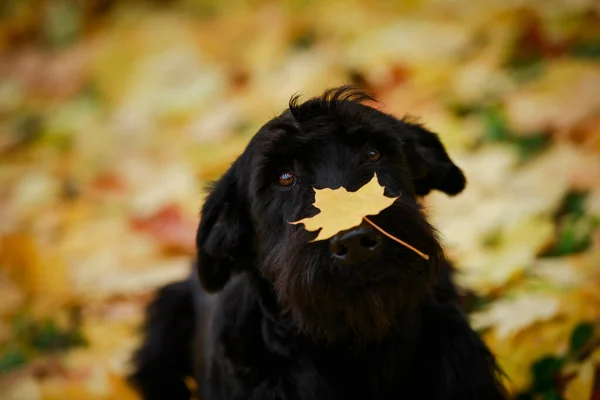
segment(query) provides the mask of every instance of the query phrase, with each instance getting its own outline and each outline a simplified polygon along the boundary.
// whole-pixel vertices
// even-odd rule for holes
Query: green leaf
[[[559,372],[563,365],[565,359],[552,356],[547,356],[534,363],[532,367],[533,377],[534,375],[533,391],[536,392],[541,393],[554,388],[554,377]]]
[[[585,206],[588,195],[588,192],[584,191],[569,191],[565,196],[562,201],[559,211],[559,215],[571,215],[576,218],[581,217],[585,215]]]
[[[600,59],[600,38],[595,39],[580,43],[576,45],[571,49],[571,53],[574,57],[578,58],[589,59]]]
[[[509,139],[510,135],[506,122],[506,118],[502,110],[498,107],[492,107],[483,111],[482,115],[484,120],[485,130],[484,139],[490,141],[505,141]]]
[[[29,358],[26,352],[22,347],[12,346],[5,349],[4,351],[0,356],[0,373],[3,373],[26,364]]]
[[[448,110],[458,117],[465,117],[481,111],[476,105],[457,103],[456,101],[451,103],[447,104]]]
[[[541,398],[545,400],[562,400],[562,398],[556,388],[555,388],[547,390],[543,393]]]
[[[512,65],[511,70],[511,74],[514,78],[517,83],[522,84],[535,80],[543,74],[546,68],[547,63],[542,60],[537,59],[533,60],[519,64]]]
[[[534,157],[539,154],[545,149],[547,148],[550,141],[548,136],[544,133],[538,133],[534,135],[527,135],[526,137],[518,138],[514,138],[514,143],[517,147],[519,155],[520,161],[526,161]]]
[[[502,142],[509,143],[515,146],[521,162],[527,161],[539,154],[548,147],[550,140],[548,136],[545,132],[532,132],[522,136],[518,136],[513,133],[507,124],[505,115],[502,109],[498,107],[492,107],[484,110],[482,113],[485,129],[484,140],[492,142]]]
[[[594,333],[594,328],[592,324],[586,322],[582,322],[573,330],[570,341],[570,350],[572,354],[578,353],[583,347],[592,337]]]
[[[475,311],[484,309],[485,307],[489,306],[492,302],[492,300],[488,298],[484,297],[476,297],[473,301],[472,306]]]
[[[54,349],[61,346],[61,335],[58,328],[54,322],[48,320],[44,321],[34,328],[34,331],[32,339],[32,346],[37,349],[42,350],[47,350]]]
[[[13,320],[12,331],[12,336],[34,353],[42,353],[50,351],[63,351],[73,347],[82,346],[88,344],[83,336],[81,330],[80,322],[72,321],[69,327],[62,328],[54,321],[49,319],[40,321],[34,320],[29,316],[20,314]]]
[[[317,40],[317,34],[312,30],[308,29],[301,32],[295,37],[293,38],[292,43],[292,47],[296,49],[300,49],[302,50],[311,48],[315,44]]]
[[[69,342],[68,342],[70,347],[75,347],[88,346],[89,344],[88,340],[85,337],[81,331],[82,330],[78,330],[71,332],[68,337],[69,338]]]
[[[66,350],[69,348],[77,346],[85,345],[86,341],[77,327],[73,327],[62,330],[58,327],[54,321],[50,320],[39,322],[34,330],[34,333],[31,341],[32,346],[37,349],[42,351],[57,350]]]
[[[561,256],[583,252],[589,248],[591,244],[591,237],[594,227],[592,222],[588,220],[580,218],[575,218],[569,215],[562,220],[560,225],[557,242],[550,252],[549,256]]]

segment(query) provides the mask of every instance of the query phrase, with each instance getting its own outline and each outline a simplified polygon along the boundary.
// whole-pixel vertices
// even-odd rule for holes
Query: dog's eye
[[[297,181],[297,179],[294,173],[290,171],[286,171],[282,173],[281,173],[278,178],[277,180],[277,184],[282,187],[287,187],[295,185]]]
[[[379,151],[375,149],[373,149],[368,151],[367,152],[367,158],[372,161],[377,161],[379,160],[381,156]]]

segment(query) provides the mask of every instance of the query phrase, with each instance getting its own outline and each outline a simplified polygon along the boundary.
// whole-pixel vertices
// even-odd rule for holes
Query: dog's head
[[[465,178],[461,171],[451,160],[436,135],[417,124],[399,119],[362,104],[370,96],[354,89],[343,87],[327,91],[323,96],[300,104],[296,98],[292,98],[289,109],[263,126],[250,142],[244,152],[214,186],[203,207],[197,238],[199,275],[204,287],[210,291],[220,291],[234,271],[251,270],[269,282],[281,308],[301,331],[315,338],[334,340],[350,335],[365,339],[381,337],[401,321],[401,315],[411,309],[429,294],[442,253],[434,230],[429,224],[417,199],[435,189],[454,196],[465,188]],[[371,219],[381,228],[430,256],[429,261],[384,236],[367,224],[339,233],[330,240],[310,242],[317,235],[289,222],[312,216],[319,212],[313,205],[315,194],[313,189],[345,187],[349,191],[357,190],[371,179],[375,172],[387,196],[401,196],[393,205]]]

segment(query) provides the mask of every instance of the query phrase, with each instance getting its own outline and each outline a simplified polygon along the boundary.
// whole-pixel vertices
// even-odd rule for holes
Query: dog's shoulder
[[[208,378],[205,384],[210,394],[217,387],[226,387],[224,396],[230,398],[242,398],[247,395],[246,391],[281,371],[288,363],[289,358],[284,355],[287,351],[288,344],[278,340],[271,321],[266,317],[261,302],[260,293],[256,286],[255,278],[249,273],[241,273],[231,279],[219,294],[210,324],[209,356],[207,360],[209,372]]]
[[[211,323],[211,341],[210,345],[215,351],[214,356],[223,361],[231,362],[238,367],[245,367],[256,363],[257,357],[261,357],[265,351],[265,343],[263,329],[263,313],[258,292],[249,273],[241,273],[232,279],[219,294],[219,298],[215,307]]]
[[[234,336],[249,327],[257,324],[260,320],[261,315],[260,310],[259,297],[252,283],[248,273],[241,273],[231,279],[219,295],[219,299],[215,307],[214,317],[212,322],[214,330],[229,335]]]

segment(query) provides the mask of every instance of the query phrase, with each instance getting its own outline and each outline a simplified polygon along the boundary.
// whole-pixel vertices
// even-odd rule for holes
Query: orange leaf
[[[190,253],[194,252],[194,236],[196,224],[193,220],[187,219],[177,205],[167,205],[151,216],[143,218],[133,218],[130,223],[135,230],[147,233],[157,240],[163,247],[167,251]]]

